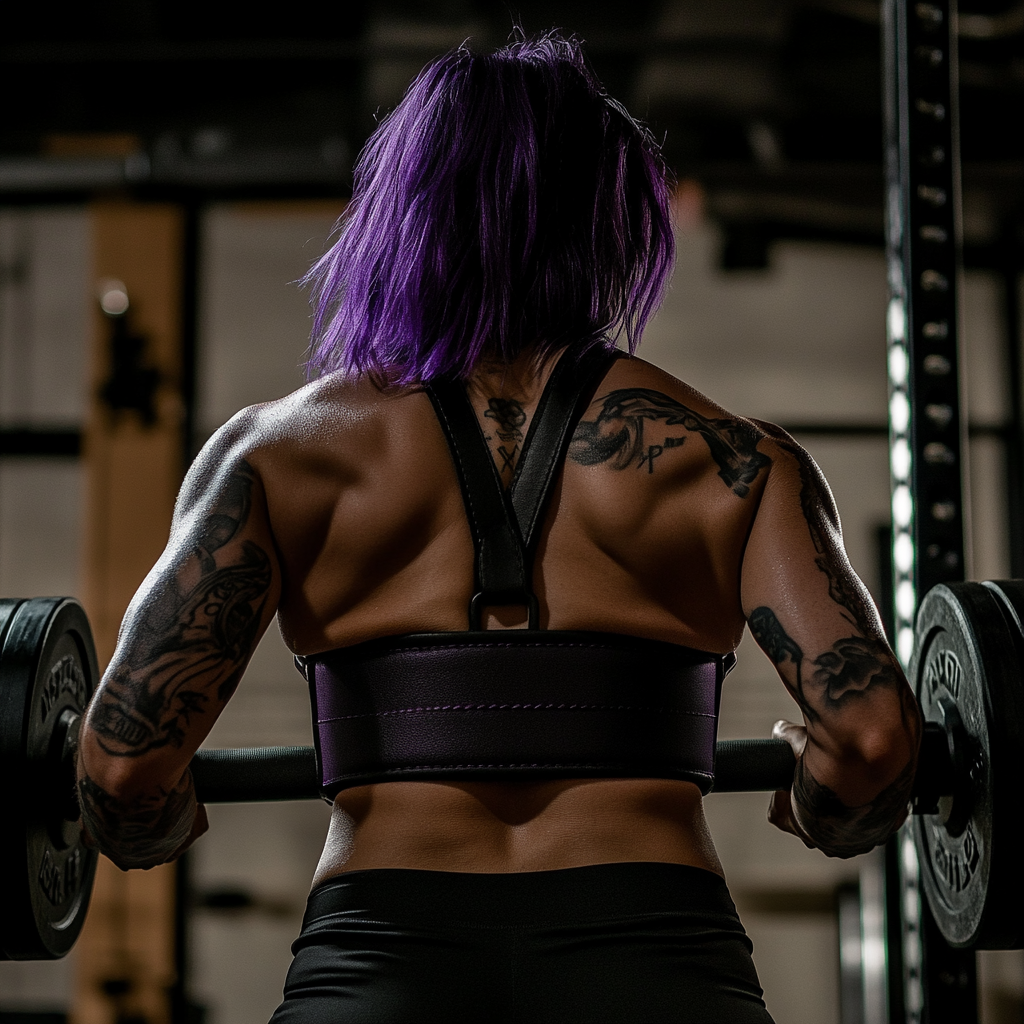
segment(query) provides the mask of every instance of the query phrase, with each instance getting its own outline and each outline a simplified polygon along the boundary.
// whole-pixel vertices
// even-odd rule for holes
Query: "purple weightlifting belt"
[[[513,630],[500,632],[434,633],[378,639],[304,660],[313,700],[314,736],[323,790],[328,797],[350,786],[397,779],[536,777],[659,777],[692,781],[706,793],[712,784],[721,682],[732,660],[664,642],[605,633]]]
[[[461,485],[475,549],[475,592],[469,608],[469,631],[387,637],[295,660],[310,685],[316,753],[325,797],[353,786],[398,779],[485,779],[537,777],[656,777],[691,781],[706,793],[712,785],[721,683],[736,659],[664,642],[617,634],[539,630],[537,602],[530,585],[533,556],[548,499],[576,424],[616,354],[599,345],[577,361],[560,360],[539,403],[510,489],[504,491],[463,387],[458,382],[432,383],[427,389],[448,441]],[[529,629],[484,631],[479,628],[484,607],[518,604],[529,609]]]

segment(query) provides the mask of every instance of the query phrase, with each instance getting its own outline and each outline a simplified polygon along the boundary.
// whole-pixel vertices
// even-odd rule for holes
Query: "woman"
[[[207,828],[186,766],[239,682],[250,654],[274,615],[310,679],[324,789],[335,797],[332,822],[277,1021],[770,1021],[701,807],[711,779],[719,686],[746,622],[801,708],[805,725],[777,725],[799,756],[792,792],[774,794],[769,818],[827,854],[847,857],[882,843],[903,820],[916,763],[920,718],[866,590],[849,567],[831,494],[812,460],[779,428],[734,416],[632,353],[661,296],[673,259],[667,174],[652,138],[600,89],[574,42],[550,34],[479,57],[462,48],[430,64],[366,145],[336,243],[310,273],[317,300],[310,384],[284,400],[242,411],[211,440],[186,477],[168,547],[128,609],[118,646],[81,731],[80,790],[85,829],[120,867],[146,867],[175,857]],[[617,358],[609,339],[624,336],[631,356]]]

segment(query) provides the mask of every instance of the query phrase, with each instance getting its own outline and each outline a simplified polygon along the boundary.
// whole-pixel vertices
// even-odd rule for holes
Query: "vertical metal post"
[[[960,400],[957,339],[960,248],[959,183],[956,112],[955,7],[947,0],[933,3],[887,0],[885,7],[887,214],[887,249],[890,296],[888,315],[894,583],[897,653],[908,664],[918,599],[935,584],[964,578],[964,531]]]
[[[196,454],[196,383],[201,262],[201,230],[203,207],[194,199],[184,204],[182,268],[182,338],[180,391],[182,399],[183,468],[186,473]]]
[[[889,1007],[887,969],[887,923],[885,891],[884,850],[879,849],[863,860],[860,871],[859,886],[861,897],[860,914],[862,953],[863,1024],[889,1024]]]
[[[180,391],[182,402],[182,470],[187,472],[196,454],[195,443],[196,380],[201,262],[201,223],[203,208],[194,198],[183,204],[182,246],[181,356]],[[190,995],[190,910],[192,891],[191,852],[186,852],[175,864],[175,900],[173,920],[173,951],[175,978],[169,992],[171,1024],[189,1024],[202,1019],[202,1008],[192,1002]]]
[[[883,7],[883,53],[885,74],[887,263],[890,297],[887,317],[893,540],[893,578],[896,650],[905,667],[909,662],[914,640],[914,620],[921,597],[935,584],[965,578],[963,455],[965,451],[958,368],[958,288],[961,243],[957,95],[956,0],[885,0]],[[900,838],[894,870],[887,872],[886,885],[900,889],[885,903],[899,907],[902,940],[900,977],[892,982],[903,989],[907,1024],[973,1024],[978,1020],[974,953],[950,949],[940,937],[917,888],[918,868],[913,844],[906,834]]]
[[[1024,361],[1020,295],[1021,253],[1018,233],[1011,228],[1006,233],[1001,248],[1000,269],[1003,287],[1003,321],[1006,357],[1010,394],[1010,421],[1005,442],[1010,558],[1010,575],[1015,578],[1024,578],[1024,392]]]
[[[850,883],[840,887],[837,893],[837,910],[839,941],[839,965],[840,1024],[864,1024],[863,954],[860,887],[858,883]]]

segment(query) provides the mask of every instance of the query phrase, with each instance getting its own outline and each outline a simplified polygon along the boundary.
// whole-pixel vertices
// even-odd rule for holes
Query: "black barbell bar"
[[[1008,580],[936,587],[921,605],[911,679],[927,720],[913,794],[916,828],[913,835],[929,905],[939,909],[942,933],[961,946],[1024,948],[1024,888],[1014,855],[1020,787],[1019,750],[1024,740],[1024,695],[1020,667],[1024,661],[1024,581]],[[88,622],[80,605],[72,599],[0,600],[0,759],[25,785],[12,789],[8,809],[9,826],[0,850],[0,868],[8,882],[6,912],[0,916],[0,959],[53,959],[68,953],[84,922],[98,854],[82,842],[74,783],[78,727],[99,675]],[[310,800],[321,796],[316,754],[311,746],[200,750],[191,763],[199,798],[208,803]],[[791,787],[796,758],[782,739],[725,740],[716,745],[716,792],[769,791]]]
[[[205,803],[258,802],[313,799],[321,797],[314,747],[278,746],[274,747],[199,750],[190,765],[198,799]],[[750,792],[789,789],[793,780],[795,758],[789,743],[778,739],[741,739],[719,741],[716,746],[716,758],[714,792]],[[914,790],[914,810],[923,813],[933,813],[937,798],[953,793],[953,762],[950,742],[945,732],[935,723],[927,723]]]

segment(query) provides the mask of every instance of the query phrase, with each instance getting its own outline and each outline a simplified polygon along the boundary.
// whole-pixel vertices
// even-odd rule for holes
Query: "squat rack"
[[[961,386],[958,362],[959,290],[962,256],[956,0],[885,0],[882,6],[886,184],[886,247],[889,300],[887,317],[892,548],[893,645],[906,668],[913,648],[915,615],[921,598],[933,585],[965,579],[965,485],[966,422],[961,415]],[[862,957],[863,1024],[974,1024],[978,1021],[976,959],[974,951],[951,949],[938,932],[920,890],[920,871],[909,825],[888,843],[884,859],[884,966],[885,985],[870,985],[868,957]],[[1012,514],[1021,499],[1021,373],[1016,274],[1005,274],[1012,421],[1007,442],[1007,481]],[[1014,576],[1022,573],[1019,530],[1011,523]],[[876,911],[882,892],[862,891],[862,921],[873,894]]]
[[[960,258],[960,198],[957,108],[956,0],[883,0],[883,51],[885,68],[887,264],[891,297],[887,315],[893,520],[894,643],[904,660],[919,598],[936,583],[962,579],[965,573],[963,458],[965,438],[957,359]],[[875,1016],[866,1004],[864,1020],[970,1024],[978,1019],[974,953],[950,949],[935,932],[918,895],[918,916],[905,912],[915,902],[916,868],[907,858],[908,844],[897,838],[886,851],[885,870],[887,1017]],[[1017,255],[1011,238],[1003,255],[1012,417],[1006,433],[1012,575],[1024,577],[1024,532],[1012,517],[1024,507],[1021,459],[1021,371]],[[185,331],[194,335],[197,244],[197,209],[192,205],[187,250]],[[0,447],[30,454],[40,438],[0,438]],[[66,455],[77,451],[77,436],[53,437],[51,454]],[[189,336],[185,357],[194,352],[194,337]],[[184,376],[191,383],[190,364]]]

